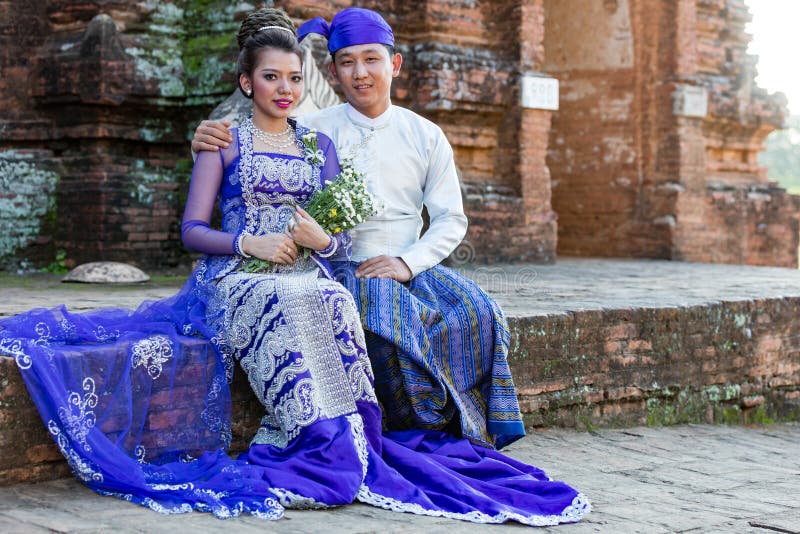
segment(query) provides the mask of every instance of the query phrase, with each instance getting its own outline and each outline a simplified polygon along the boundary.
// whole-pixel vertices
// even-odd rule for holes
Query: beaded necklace
[[[280,149],[286,149],[293,146],[296,146],[296,136],[291,124],[287,123],[286,129],[277,133],[273,133],[267,132],[257,127],[253,121],[252,124],[252,132],[254,136],[269,146]]]

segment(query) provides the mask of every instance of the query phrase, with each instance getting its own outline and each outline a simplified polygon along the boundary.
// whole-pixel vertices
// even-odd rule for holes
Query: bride
[[[145,303],[136,311],[106,309],[75,316],[64,309],[36,310],[0,322],[0,351],[15,357],[45,424],[78,478],[99,493],[118,496],[166,514],[198,510],[229,518],[244,512],[270,519],[280,518],[284,507],[317,508],[362,502],[392,510],[492,524],[512,520],[534,526],[579,521],[590,507],[584,497],[568,485],[550,480],[543,471],[444,432],[425,430],[384,432],[358,312],[351,295],[331,277],[327,257],[348,252],[347,235],[330,236],[299,206],[340,171],[331,139],[297,125],[289,116],[303,91],[302,56],[291,19],[281,10],[265,9],[249,14],[240,28],[239,86],[253,102],[253,115],[234,131],[232,144],[220,152],[200,152],[193,170],[182,229],[185,245],[205,254],[181,291],[170,299]],[[229,383],[237,361],[265,410],[261,424],[248,449],[235,460],[226,454],[231,439]],[[271,262],[267,272],[247,272],[253,258]],[[218,201],[222,229],[211,228],[212,211]],[[314,251],[307,258],[298,252],[298,246]]]

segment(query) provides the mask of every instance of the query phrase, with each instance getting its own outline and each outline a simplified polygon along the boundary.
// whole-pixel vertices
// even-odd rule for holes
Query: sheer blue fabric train
[[[193,509],[209,511],[222,518],[246,512],[268,519],[279,519],[284,512],[258,469],[231,458],[225,452],[230,440],[230,396],[221,359],[203,339],[181,336],[170,316],[171,305],[186,299],[186,291],[167,301],[143,304],[137,311],[109,309],[74,315],[63,308],[35,310],[0,322],[0,351],[15,357],[31,396],[47,428],[78,479],[99,493],[114,495],[164,513],[188,512]]]

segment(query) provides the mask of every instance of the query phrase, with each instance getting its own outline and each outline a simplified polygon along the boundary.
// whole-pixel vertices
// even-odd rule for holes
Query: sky
[[[788,99],[790,112],[794,115],[800,115],[800,67],[794,62],[800,35],[800,0],[745,0],[754,19],[746,30],[754,37],[747,52],[759,56],[757,66],[758,76],[756,80],[759,86],[771,92],[783,92]]]

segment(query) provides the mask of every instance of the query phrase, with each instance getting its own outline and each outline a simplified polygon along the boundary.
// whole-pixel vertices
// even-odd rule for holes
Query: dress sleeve
[[[322,185],[324,188],[327,183],[332,182],[341,170],[334,144],[327,136],[318,133],[318,145],[325,157],[325,162],[322,169],[321,176]],[[327,258],[333,261],[339,261],[348,260],[351,255],[351,240],[348,232],[342,232],[331,236],[331,243],[326,249],[316,252],[322,257]]]
[[[181,227],[181,234],[184,245],[190,249],[208,254],[229,255],[235,253],[235,245],[236,235],[212,229],[210,225],[211,218],[222,181],[223,171],[223,158],[221,152],[201,151],[195,161],[191,178],[186,206]]]
[[[422,237],[403,252],[400,256],[410,269],[413,276],[438,264],[453,252],[466,234],[467,218],[464,213],[460,187],[452,149],[443,132],[439,130],[431,155],[423,193],[423,203],[427,209],[430,221],[429,227]]]
[[[319,149],[323,152],[325,159],[321,174],[322,185],[324,187],[326,183],[333,181],[336,176],[340,171],[340,166],[337,153],[333,142],[325,135],[318,133],[318,143]]]

